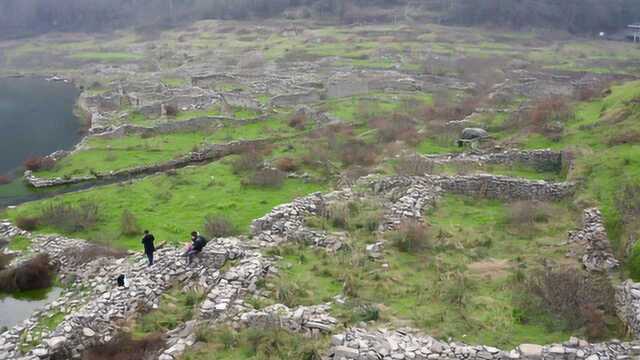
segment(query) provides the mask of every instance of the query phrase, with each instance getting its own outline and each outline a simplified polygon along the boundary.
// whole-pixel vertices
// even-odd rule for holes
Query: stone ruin
[[[325,194],[315,193],[276,207],[269,213],[253,222],[251,240],[218,239],[207,247],[202,259],[196,262],[193,269],[185,268],[177,249],[167,248],[160,250],[157,263],[149,273],[138,271],[146,265],[142,255],[132,255],[124,259],[102,259],[78,266],[65,256],[67,246],[88,246],[83,241],[56,237],[34,237],[33,250],[49,251],[52,257],[66,265],[64,274],[74,274],[91,289],[88,300],[82,301],[64,293],[58,302],[69,314],[53,332],[43,335],[43,343],[32,350],[24,359],[50,358],[52,354],[68,354],[69,358],[77,357],[86,346],[108,341],[120,331],[117,321],[132,316],[140,307],[151,308],[156,307],[160,294],[176,282],[185,288],[198,285],[207,289],[206,299],[199,307],[196,318],[167,333],[166,349],[158,356],[162,360],[174,360],[196,341],[195,328],[228,322],[239,327],[279,327],[311,336],[321,333],[335,333],[339,323],[328,312],[327,304],[290,309],[280,303],[257,311],[242,300],[255,292],[257,281],[271,272],[271,263],[256,250],[303,238],[309,245],[330,248],[336,244],[326,245],[333,235],[307,228],[304,221],[307,216],[320,214],[329,203],[371,196],[381,199],[385,209],[383,230],[393,229],[393,225],[407,218],[420,218],[425,209],[434,204],[441,193],[448,192],[513,200],[524,198],[523,193],[532,192],[527,198],[558,200],[571,194],[572,184],[521,180],[504,177],[480,176],[427,176],[418,177],[388,177],[368,176],[359,180],[354,186]],[[524,344],[509,352],[491,347],[440,341],[414,330],[369,330],[352,328],[334,336],[326,358],[359,360],[380,359],[534,359],[571,360],[630,359],[640,357],[640,343],[612,341],[600,344],[592,344],[573,338],[565,343],[546,346]],[[640,334],[640,285],[627,282],[620,288],[617,296],[619,314]],[[35,325],[40,317],[46,315],[46,311],[34,313],[34,317],[0,336],[0,358],[17,358],[15,347],[23,331]],[[122,272],[133,273],[128,290],[107,286],[114,274]],[[598,212],[587,209],[588,220],[584,229],[598,229]],[[27,234],[5,223],[0,229],[6,235]],[[225,272],[219,271],[229,260],[233,265]],[[371,244],[379,252],[383,244]],[[51,306],[47,310],[59,309]]]
[[[598,209],[594,208],[584,209],[583,220],[583,229],[576,231],[569,232],[569,241],[584,245],[586,254],[582,257],[582,261],[587,271],[600,272],[608,272],[616,269],[621,265],[614,255],[604,225],[601,213]]]
[[[547,360],[574,360],[629,359],[637,359],[640,355],[640,342],[625,342],[613,341],[608,343],[592,344],[572,337],[567,343],[545,346],[530,344],[523,344],[510,351],[505,351],[494,347],[478,345],[474,346],[455,342],[443,342],[421,334],[412,329],[398,330],[391,330],[381,329],[376,331],[354,328],[344,333],[332,337],[332,346],[330,350],[330,358],[337,360],[353,360],[406,359],[425,360],[429,359],[452,360],[506,360],[510,359]]]

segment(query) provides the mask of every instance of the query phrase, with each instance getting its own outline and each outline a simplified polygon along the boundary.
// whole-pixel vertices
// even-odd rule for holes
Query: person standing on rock
[[[145,230],[144,232],[144,236],[141,242],[144,246],[144,251],[146,255],[148,258],[148,264],[149,266],[153,265],[153,253],[155,252],[154,239],[155,241],[154,235],[150,234],[149,230]]]

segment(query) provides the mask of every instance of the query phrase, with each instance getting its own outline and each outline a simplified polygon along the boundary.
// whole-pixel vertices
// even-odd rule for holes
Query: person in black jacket
[[[192,244],[185,254],[188,258],[188,263],[191,264],[195,256],[200,253],[207,243],[207,240],[201,235],[194,230],[191,235]]]
[[[148,258],[149,264],[148,263],[149,266],[153,265],[154,257],[153,259],[153,254],[155,251],[154,240],[155,240],[154,236],[147,230],[144,231],[144,236],[141,242],[144,246],[144,251]]]

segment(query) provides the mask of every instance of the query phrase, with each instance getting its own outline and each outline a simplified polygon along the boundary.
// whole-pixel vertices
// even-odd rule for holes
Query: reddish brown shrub
[[[252,171],[256,171],[263,166],[264,160],[262,154],[255,150],[250,150],[240,155],[237,159],[233,160],[231,164],[233,173],[238,174],[245,172]]]
[[[343,164],[348,167],[353,165],[368,166],[375,165],[377,158],[377,150],[375,145],[366,143],[360,140],[352,140],[354,141],[349,141],[342,145],[340,149],[340,158]]]
[[[292,115],[288,122],[288,126],[301,130],[305,128],[307,120],[307,117],[305,113],[299,112],[297,112],[293,115]]]
[[[32,231],[36,229],[39,224],[39,220],[37,217],[23,216],[17,216],[16,221],[16,226],[21,229],[27,231]]]
[[[10,183],[11,182],[11,178],[8,176],[0,175],[0,185],[5,185]]]
[[[53,268],[50,263],[48,255],[44,254],[40,254],[20,264],[16,267],[0,271],[0,291],[7,292],[24,291],[47,288],[51,286],[53,278]]]
[[[627,131],[629,132],[620,133],[612,136],[606,143],[610,146],[614,146],[628,144],[635,144],[640,143],[640,132],[636,131]]]
[[[166,115],[169,116],[173,117],[177,116],[178,112],[178,110],[177,106],[168,104],[164,106]]]
[[[385,117],[376,117],[369,120],[369,126],[378,130],[378,138],[383,142],[389,142],[401,140],[411,143],[417,143],[417,132],[413,120],[406,116],[395,113],[391,118]]]
[[[562,124],[571,118],[573,115],[567,99],[560,97],[550,97],[538,101],[528,113],[529,124],[533,131],[553,140],[557,140],[561,137],[563,130]]]
[[[52,158],[46,157],[33,156],[26,159],[23,164],[26,169],[32,171],[48,170],[53,168],[55,166],[55,162]]]
[[[141,339],[137,340],[133,340],[129,334],[121,334],[115,337],[109,342],[105,344],[100,344],[86,350],[82,357],[83,360],[135,360],[151,358],[157,356],[157,352],[165,346],[165,341],[160,333],[148,335]]]
[[[299,166],[297,162],[292,158],[288,157],[284,157],[277,160],[276,159],[275,165],[278,170],[285,172],[292,172],[297,170]]]

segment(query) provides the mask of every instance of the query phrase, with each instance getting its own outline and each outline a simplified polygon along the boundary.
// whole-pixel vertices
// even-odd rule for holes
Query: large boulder
[[[487,131],[483,129],[479,128],[465,128],[462,132],[461,139],[466,140],[470,140],[483,139],[488,137],[489,135]]]

